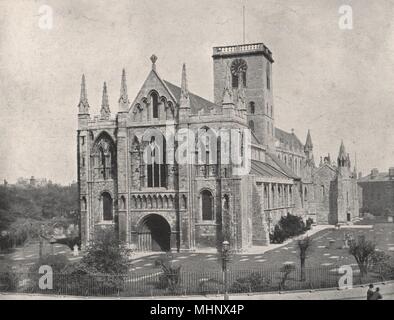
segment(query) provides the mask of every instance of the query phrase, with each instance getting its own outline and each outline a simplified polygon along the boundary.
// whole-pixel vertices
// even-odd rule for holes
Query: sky
[[[107,82],[111,112],[117,112],[122,67],[126,68],[129,99],[133,100],[151,68],[150,56],[154,53],[158,58],[157,69],[162,78],[180,85],[182,63],[187,63],[189,90],[212,101],[213,89],[212,46],[242,44],[242,5],[246,6],[246,43],[264,42],[270,49],[274,56],[273,77],[274,102],[276,126],[287,131],[293,129],[303,143],[310,128],[316,161],[329,152],[335,160],[342,138],[353,162],[357,154],[357,169],[367,175],[373,167],[386,172],[394,163],[394,85],[394,2],[386,0],[291,0],[97,0],[0,0],[0,178],[14,183],[18,177],[46,178],[58,183],[67,184],[77,179],[76,156],[77,105],[79,100],[81,75],[85,73],[91,113],[99,113],[103,81]],[[340,29],[339,22],[343,14],[338,11],[344,4],[352,7],[353,29]],[[45,5],[52,9],[52,29],[42,24]]]

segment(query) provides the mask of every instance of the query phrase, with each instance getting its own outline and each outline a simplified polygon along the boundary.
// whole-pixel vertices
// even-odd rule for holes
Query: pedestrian
[[[381,300],[382,298],[382,296],[379,291],[380,291],[380,288],[378,287],[373,294],[370,299],[371,300]]]
[[[373,287],[374,287],[372,283],[371,285],[370,283],[369,288],[367,292],[367,300],[371,300],[372,295],[374,294]]]

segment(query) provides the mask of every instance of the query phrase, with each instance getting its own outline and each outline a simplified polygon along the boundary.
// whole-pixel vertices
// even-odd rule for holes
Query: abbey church
[[[351,223],[359,218],[356,169],[352,170],[351,161],[343,143],[338,141],[339,153],[333,161],[329,155],[321,158],[318,165],[314,161],[312,137],[309,131],[303,144],[293,131],[288,132],[275,127],[275,111],[273,95],[273,54],[263,43],[213,47],[214,101],[210,101],[192,93],[188,86],[186,66],[180,66],[180,85],[165,81],[159,74],[160,60],[153,54],[147,70],[148,75],[136,97],[128,97],[125,69],[121,76],[119,97],[116,104],[111,104],[104,81],[100,115],[90,115],[85,76],[82,76],[78,118],[78,174],[82,245],[86,246],[98,228],[113,228],[122,240],[138,251],[190,251],[205,248],[217,248],[226,239],[235,250],[246,250],[252,246],[261,246],[269,244],[269,235],[282,216],[289,213],[312,219],[317,224],[339,224]]]

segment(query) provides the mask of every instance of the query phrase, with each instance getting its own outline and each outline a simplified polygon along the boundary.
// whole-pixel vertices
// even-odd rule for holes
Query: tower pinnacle
[[[80,100],[78,106],[79,110],[79,114],[89,114],[89,104],[88,104],[86,88],[85,77],[83,73],[81,83],[81,87]]]
[[[305,152],[310,151],[314,150],[313,149],[313,145],[311,137],[310,131],[308,128],[308,131],[306,141],[304,148],[304,150]]]
[[[108,99],[107,88],[106,82],[104,82],[103,88],[102,103],[100,112],[101,114],[101,119],[108,120],[110,117],[110,111]]]
[[[181,92],[180,99],[179,103],[181,108],[190,108],[190,100],[188,88],[186,72],[186,66],[184,62],[182,69],[181,88]]]
[[[348,166],[349,159],[349,155],[346,152],[344,144],[342,139],[340,147],[337,161],[338,163],[338,167],[343,167]]]
[[[123,69],[122,72],[121,86],[120,90],[119,107],[119,111],[122,112],[127,112],[130,102],[128,98],[127,90],[126,77],[125,69]]]

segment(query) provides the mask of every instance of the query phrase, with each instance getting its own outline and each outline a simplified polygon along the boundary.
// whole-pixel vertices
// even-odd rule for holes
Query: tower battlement
[[[272,53],[269,49],[269,48],[264,45],[264,43],[255,43],[251,44],[238,45],[214,47],[213,50],[213,57],[227,56],[236,55],[238,56],[243,54],[248,55],[246,54],[251,54],[262,53],[271,63],[274,62],[274,61],[272,57]]]

